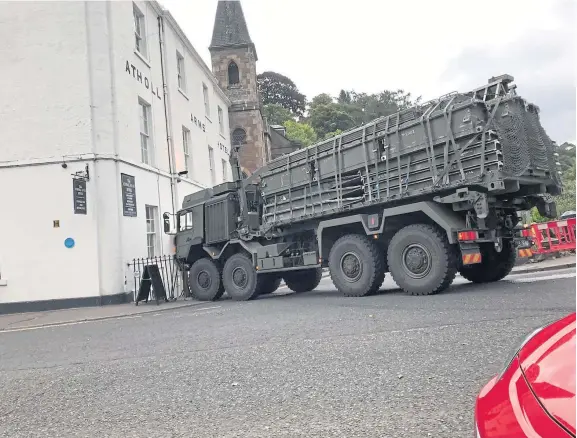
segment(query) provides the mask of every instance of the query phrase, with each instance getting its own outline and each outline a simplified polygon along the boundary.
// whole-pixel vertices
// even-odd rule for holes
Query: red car
[[[477,398],[475,410],[476,436],[480,438],[509,438],[524,437],[562,438],[575,437],[576,431],[576,316],[575,311],[562,319],[533,331],[518,347],[500,374],[495,377],[482,389]]]

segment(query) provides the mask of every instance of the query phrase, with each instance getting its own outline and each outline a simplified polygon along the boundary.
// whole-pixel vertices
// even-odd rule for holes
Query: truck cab
[[[239,207],[236,184],[227,182],[217,186],[188,195],[184,199],[181,210],[177,211],[175,225],[176,225],[175,242],[177,259],[186,264],[192,264],[198,258],[207,255],[204,246],[229,240],[230,236],[235,233]]]

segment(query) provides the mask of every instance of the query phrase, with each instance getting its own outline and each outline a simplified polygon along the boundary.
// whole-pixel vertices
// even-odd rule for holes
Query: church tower
[[[268,143],[262,114],[260,97],[257,88],[256,62],[258,58],[255,46],[250,37],[244,16],[240,0],[219,0],[218,2],[211,44],[209,48],[211,55],[213,73],[216,77],[221,88],[227,95],[232,103],[229,111],[231,146],[240,145],[239,157],[241,166],[246,174],[251,174],[256,169],[266,164],[269,158]]]

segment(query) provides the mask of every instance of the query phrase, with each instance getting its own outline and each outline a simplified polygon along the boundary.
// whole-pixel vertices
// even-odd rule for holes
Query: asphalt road
[[[286,289],[252,302],[238,303],[227,300],[181,309],[126,318],[0,334],[0,437],[306,437],[472,437],[474,398],[484,383],[497,373],[517,342],[533,328],[575,311],[575,269],[514,276],[492,285],[472,285],[459,278],[446,293],[429,297],[411,297],[395,289],[390,279],[380,295],[363,298],[344,298],[335,293],[329,278],[314,292],[300,295],[288,294]]]

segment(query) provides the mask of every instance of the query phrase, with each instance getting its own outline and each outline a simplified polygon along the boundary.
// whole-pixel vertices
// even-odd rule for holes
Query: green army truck
[[[235,151],[231,157],[234,180],[187,196],[176,216],[175,233],[176,257],[186,272],[189,291],[197,300],[218,300],[226,291],[233,300],[247,300],[274,292],[282,281],[292,290],[299,293],[315,289],[320,283],[322,268],[328,267],[335,287],[346,296],[360,297],[375,293],[383,283],[386,273],[407,293],[415,295],[436,294],[448,288],[458,272],[466,279],[477,283],[498,281],[508,275],[515,263],[519,246],[527,244],[518,235],[519,212],[537,207],[542,216],[555,217],[556,213],[552,196],[562,193],[555,146],[541,125],[538,107],[519,96],[512,76],[502,75],[469,92],[450,94],[374,121],[272,161],[243,180]],[[164,214],[165,231],[170,232],[170,214]]]

